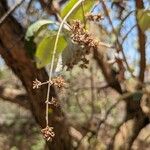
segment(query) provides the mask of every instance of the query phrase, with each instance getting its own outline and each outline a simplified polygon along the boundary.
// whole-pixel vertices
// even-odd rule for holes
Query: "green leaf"
[[[63,19],[71,9],[75,4],[75,2],[76,4],[78,0],[70,0],[66,5],[61,11],[60,14]]]
[[[45,37],[39,44],[37,48],[35,56],[36,58],[36,64],[38,68],[41,68],[45,66],[50,63],[52,59],[52,55],[54,47],[54,45],[56,38],[56,32],[52,32],[51,35]],[[57,46],[56,57],[62,52],[67,45],[67,43],[63,35],[62,34],[59,38]]]
[[[150,27],[150,10],[138,9],[137,13],[137,17],[138,23],[140,27],[143,32],[149,29]]]
[[[33,57],[36,49],[36,45],[35,38],[40,37],[38,36],[37,36],[42,29],[43,31],[43,29],[47,30],[48,29],[44,29],[50,24],[54,24],[55,23],[50,20],[40,20],[34,23],[30,26],[29,27],[26,33],[25,38],[25,46],[29,55],[32,57]]]
[[[32,39],[31,37],[29,41],[25,40],[25,47],[27,51],[27,52],[32,59],[35,53],[36,47],[36,44],[32,41],[34,41],[34,37],[32,37]]]
[[[44,28],[48,26],[46,25],[53,24],[54,24],[54,22],[50,20],[40,20],[36,22],[31,25],[28,29],[26,33],[25,39],[28,41],[31,40],[29,39],[37,35],[39,31],[40,31]]]
[[[83,8],[82,10],[82,6],[80,6],[76,9],[74,11],[70,16],[68,19],[68,20],[75,19],[83,20],[84,19],[83,16],[83,9],[85,14],[89,11],[90,11],[91,8],[94,4],[95,0],[85,0],[83,3]],[[60,13],[60,14],[63,19],[66,15],[71,9],[78,1],[79,0],[70,0],[62,10]]]

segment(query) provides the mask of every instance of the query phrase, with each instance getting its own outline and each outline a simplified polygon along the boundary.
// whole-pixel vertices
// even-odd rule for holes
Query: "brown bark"
[[[26,109],[30,109],[29,103],[27,102],[28,96],[20,90],[19,89],[5,88],[7,87],[0,86],[0,97],[3,101],[4,100],[20,105],[18,106],[21,106]]]
[[[122,150],[122,149],[126,150],[130,150],[132,146],[133,143],[139,134],[142,128],[143,129],[149,122],[149,120],[142,111],[141,108],[139,111],[138,109],[135,115],[135,111],[132,118],[127,120],[127,121],[122,124],[119,129],[114,138],[113,147],[112,145],[111,149],[118,150]],[[127,116],[128,118],[128,113]]]
[[[120,84],[115,75],[115,71],[114,73],[110,66],[107,62],[107,61],[104,56],[103,53],[97,50],[94,50],[94,58],[96,61],[98,65],[101,69],[104,76],[106,80],[106,81],[110,87],[111,87],[119,93],[122,94],[122,90]],[[102,49],[101,50],[102,52]]]
[[[126,116],[126,122],[120,127],[120,131],[116,134],[114,142],[114,147],[112,147],[116,150],[124,149],[127,150],[131,149],[131,147],[134,141],[137,137],[141,130],[143,128],[149,123],[149,119],[146,115],[142,110],[140,105],[141,101],[142,100],[134,100],[133,98],[129,98],[125,100],[126,104],[127,115]],[[138,39],[139,46],[140,60],[140,68],[139,77],[138,77],[140,82],[142,83],[144,81],[144,77],[146,65],[146,58],[145,49],[146,39],[145,35],[141,30],[138,24],[137,25],[139,41]],[[143,1],[141,0],[135,1],[137,9],[143,9],[144,7]],[[141,88],[141,86],[139,86],[136,88]],[[122,131],[124,131],[124,138]]]
[[[122,126],[121,124],[120,129],[123,129],[126,135],[126,137],[125,138],[121,140],[122,131],[120,130],[118,130],[113,138],[113,143],[109,148],[109,149],[122,150],[122,149],[129,150],[131,147],[134,141],[138,135],[142,128],[143,128],[149,123],[149,119],[148,118],[143,112],[140,106],[140,100],[134,100],[134,98],[132,96],[125,99],[124,100],[126,104],[126,115],[125,122]],[[94,57],[102,71],[105,78],[109,86],[110,86],[114,89],[120,94],[124,93],[128,93],[127,92],[125,88],[123,92],[122,90],[119,82],[117,79],[115,74],[111,68],[111,66],[107,63],[101,49],[100,51],[96,50],[94,52]],[[128,131],[128,129],[124,124],[128,124],[126,125],[129,126],[130,131]],[[137,90],[136,88],[135,90]],[[131,122],[133,123],[130,123]]]
[[[36,78],[41,81],[45,81],[48,79],[48,75],[44,69],[40,69],[40,70],[36,68],[35,64],[27,54],[24,45],[24,39],[21,37],[24,37],[24,31],[21,25],[11,16],[9,16],[3,23],[0,27],[0,53],[6,63],[18,77],[21,81],[26,90],[28,95],[28,99],[27,99],[30,106],[32,112],[37,122],[42,128],[45,127],[45,99],[47,90],[47,86],[43,86],[42,88],[35,90],[33,90],[32,85],[33,80]],[[68,129],[69,129],[69,126],[67,122],[63,113],[60,108],[51,108],[52,112],[49,119],[50,123],[51,124],[49,125],[54,127],[54,131],[56,135],[54,138],[52,143],[48,143],[50,149],[57,150],[62,150],[71,149],[71,142]],[[6,9],[4,10],[5,6],[3,6],[1,2],[0,5],[0,9],[2,10],[0,15],[3,15],[5,13]],[[50,97],[54,96],[56,98],[56,94],[53,88],[51,90]]]
[[[145,49],[146,41],[146,37],[144,33],[141,29],[138,23],[138,20],[137,22],[138,36],[139,37],[138,41],[139,45],[140,61],[140,68],[139,77],[139,81],[143,82],[144,80],[145,71],[146,67],[146,56],[145,56],[146,54]],[[136,1],[136,4],[137,10],[140,9],[144,9],[144,5],[143,0],[140,0]]]

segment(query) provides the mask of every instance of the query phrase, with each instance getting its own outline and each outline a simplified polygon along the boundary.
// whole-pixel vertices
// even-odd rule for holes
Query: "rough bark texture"
[[[28,97],[27,94],[26,94],[19,89],[14,89],[5,87],[0,85],[0,98],[3,100],[11,102],[19,105],[20,106],[21,106],[26,109],[30,109],[29,103],[27,101]]]
[[[135,100],[132,97],[125,100],[126,104],[127,115],[126,116],[126,122],[120,127],[120,131],[116,134],[114,142],[114,148],[115,150],[119,150],[123,149],[127,150],[131,149],[131,147],[134,141],[137,137],[141,130],[143,128],[149,123],[149,119],[146,115],[142,110],[141,105],[140,107],[141,100]],[[139,39],[138,41],[139,45],[140,61],[140,65],[139,80],[142,84],[144,81],[144,77],[146,65],[145,47],[146,43],[146,39],[145,35],[141,30],[139,26],[140,25],[137,25],[138,35]],[[139,0],[135,2],[136,4],[136,8],[139,9],[143,9],[144,7],[143,1],[141,0]],[[141,84],[137,87],[137,89],[141,89],[142,87],[140,86]],[[123,135],[123,134],[125,134],[124,138]]]
[[[41,81],[45,81],[48,79],[48,75],[44,69],[40,69],[40,70],[35,67],[35,64],[27,54],[24,45],[24,31],[21,25],[11,16],[10,15],[0,27],[0,53],[6,63],[18,77],[22,82],[22,83],[26,90],[29,98],[28,97],[28,102],[31,108],[31,110],[37,122],[42,128],[45,127],[45,99],[47,90],[47,86],[43,86],[42,88],[35,90],[33,90],[32,85],[33,80],[35,80],[35,78],[39,79]],[[55,150],[62,150],[71,149],[71,142],[68,130],[69,126],[67,122],[63,113],[60,108],[51,108],[52,112],[49,119],[50,121],[50,126],[54,126],[54,131],[56,135],[52,143],[48,143],[50,149]],[[6,11],[3,1],[1,1],[0,4],[0,10],[2,10],[0,16],[2,16]],[[52,96],[56,97],[56,94],[53,88],[52,89],[50,95],[51,98]]]
[[[134,98],[135,97],[131,96],[125,99],[124,100],[126,104],[126,114],[125,123],[121,125],[120,126],[119,131],[118,129],[112,141],[113,143],[110,144],[109,149],[120,150],[124,149],[127,150],[131,149],[131,147],[134,141],[137,137],[142,128],[143,128],[149,123],[149,119],[148,118],[143,112],[140,105],[141,101],[139,100],[134,100]],[[94,57],[102,71],[105,78],[109,86],[113,88],[115,90],[120,94],[124,94],[128,92],[126,89],[122,90],[119,81],[117,80],[115,72],[113,72],[113,71],[105,59],[102,52],[97,50],[97,52],[95,49],[94,53]],[[122,130],[124,131],[124,133],[123,134]],[[123,135],[125,133],[125,138],[124,135]],[[125,127],[128,126],[128,128]],[[135,91],[137,90],[136,88]],[[138,86],[137,88],[139,88]],[[131,122],[133,123],[130,123]]]
[[[127,117],[128,117],[126,121],[123,125],[121,125],[116,135],[115,136],[113,145],[113,149],[116,150],[122,150],[122,149],[126,150],[130,150],[132,146],[133,143],[139,134],[142,128],[143,129],[149,122],[149,120],[142,111],[141,108],[136,111],[131,110],[134,112],[133,113],[132,115],[127,112]],[[131,119],[128,118],[132,117],[131,118]]]

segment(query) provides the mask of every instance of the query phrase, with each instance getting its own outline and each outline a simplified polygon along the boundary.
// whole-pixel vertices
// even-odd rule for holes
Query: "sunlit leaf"
[[[150,29],[150,10],[139,9],[137,12],[137,17],[138,23],[140,27],[143,32],[147,30],[148,29]]]
[[[50,20],[40,20],[34,23],[30,26],[29,27],[26,33],[25,39],[28,40],[30,40],[31,37],[36,36],[36,33],[37,35],[39,31],[44,28],[48,26],[46,25],[53,24],[54,24],[54,22]]]
[[[63,19],[66,15],[75,4],[75,2],[76,4],[78,0],[70,0],[66,5],[61,11],[60,14]]]
[[[29,55],[30,55],[32,58],[34,54],[36,49],[36,45],[35,38],[39,37],[40,36],[36,36],[42,31],[40,30],[46,30],[44,29],[48,27],[47,26],[51,24],[56,24],[50,20],[40,20],[34,23],[30,26],[29,27],[26,33],[25,38],[25,46]]]
[[[70,16],[68,19],[68,20],[75,19],[83,20],[84,19],[83,16],[83,9],[85,14],[89,11],[90,11],[90,10],[94,4],[95,0],[85,0],[83,3],[83,8],[82,10],[82,6],[80,6],[75,10],[74,11]],[[78,1],[79,0],[70,0],[62,10],[60,13],[60,14],[63,19],[66,15],[71,9]]]
[[[50,63],[52,59],[52,55],[54,47],[54,45],[56,37],[56,33],[54,32],[52,33],[51,34],[51,35],[45,37],[39,44],[37,48],[35,56],[36,58],[36,63],[38,68],[41,68]],[[67,45],[67,43],[63,35],[62,34],[59,38],[57,48],[56,56],[58,56],[58,54],[60,54]]]

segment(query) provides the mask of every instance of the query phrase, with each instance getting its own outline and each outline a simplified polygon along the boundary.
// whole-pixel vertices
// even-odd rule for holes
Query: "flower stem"
[[[57,48],[57,46],[60,34],[64,24],[69,16],[73,13],[73,11],[85,0],[79,0],[72,8],[67,14],[64,18],[61,23],[58,31],[57,34],[54,46],[54,48],[52,56],[52,60],[51,65],[49,71],[49,81],[50,81],[51,81],[53,69],[55,57],[56,52]],[[46,99],[47,104],[46,102],[46,125],[47,127],[49,123],[48,116],[48,110],[49,106],[48,101],[49,103],[50,89],[51,85],[50,82],[48,84],[47,96]]]

